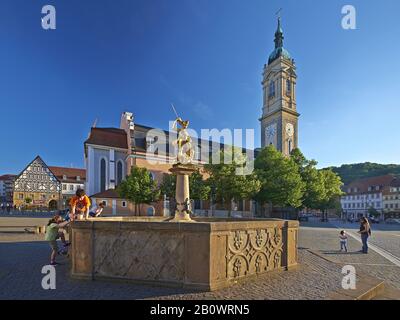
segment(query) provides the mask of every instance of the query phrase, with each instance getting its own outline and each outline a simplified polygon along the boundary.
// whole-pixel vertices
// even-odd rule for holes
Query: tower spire
[[[278,24],[277,29],[275,33],[275,41],[274,39],[275,44],[275,48],[279,48],[283,47],[283,39],[284,41],[283,31],[281,25],[281,18],[279,15],[278,20]]]

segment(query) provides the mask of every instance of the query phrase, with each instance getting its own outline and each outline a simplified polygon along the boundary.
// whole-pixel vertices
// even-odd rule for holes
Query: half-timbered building
[[[14,204],[18,207],[24,207],[47,208],[54,210],[60,207],[61,199],[61,183],[41,158],[37,156],[17,177],[14,183]]]

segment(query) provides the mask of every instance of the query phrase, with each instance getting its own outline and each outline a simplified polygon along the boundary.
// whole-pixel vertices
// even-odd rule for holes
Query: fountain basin
[[[297,265],[297,253],[298,221],[290,221],[275,219],[195,218],[190,222],[170,222],[164,217],[115,217],[111,218],[98,218],[87,221],[76,221],[71,225],[72,253],[71,274],[73,278],[96,279],[117,279],[158,285],[180,287],[210,291],[229,286],[237,282],[274,270],[284,270]]]

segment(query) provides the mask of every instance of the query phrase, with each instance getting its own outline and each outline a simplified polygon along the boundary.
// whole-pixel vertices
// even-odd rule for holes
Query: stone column
[[[171,222],[188,222],[192,221],[190,217],[191,208],[187,208],[187,203],[191,204],[190,203],[189,177],[196,169],[194,165],[190,164],[185,165],[179,164],[175,164],[171,170],[169,171],[176,175],[176,194],[175,198],[177,203],[177,208],[174,219],[171,220]]]

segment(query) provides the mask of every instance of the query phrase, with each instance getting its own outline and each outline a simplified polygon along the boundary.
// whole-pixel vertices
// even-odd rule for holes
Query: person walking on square
[[[69,224],[69,221],[63,221],[61,216],[57,213],[53,218],[49,220],[46,229],[45,240],[48,241],[50,246],[52,250],[50,258],[50,264],[54,266],[57,265],[55,258],[59,252],[65,252],[67,247],[71,244],[65,240],[65,237],[63,232],[58,229],[63,228]],[[57,243],[57,239],[61,239],[63,245],[63,249],[59,251]]]
[[[368,220],[366,217],[362,217],[361,219],[360,230],[357,232],[360,233],[362,242],[362,249],[361,251],[366,254],[368,253],[368,239],[371,235],[371,228]]]
[[[82,189],[78,189],[75,196],[71,198],[70,203],[70,220],[73,221],[77,219],[79,219],[78,220],[83,218],[88,219],[89,211],[91,204],[91,202],[89,198],[85,193],[86,192]]]
[[[343,251],[344,248],[345,252],[348,252],[347,246],[348,238],[346,233],[343,229],[340,233],[339,237],[340,241],[340,251]]]

